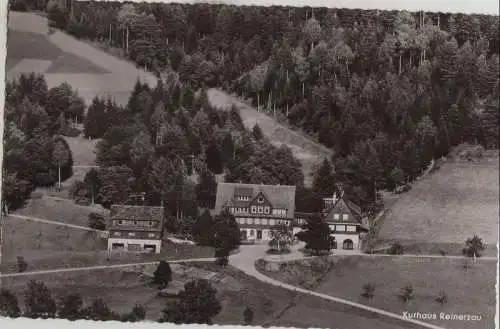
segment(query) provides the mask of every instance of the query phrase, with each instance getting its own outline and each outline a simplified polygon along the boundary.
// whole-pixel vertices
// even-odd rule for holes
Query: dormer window
[[[257,200],[259,204],[260,203],[263,203],[264,202],[264,198],[261,196],[259,196]]]

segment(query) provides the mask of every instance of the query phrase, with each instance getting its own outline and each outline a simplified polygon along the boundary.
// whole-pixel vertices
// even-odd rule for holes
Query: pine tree
[[[52,297],[51,293],[47,286],[42,282],[38,282],[33,280],[28,283],[28,288],[25,294],[25,308],[26,306],[25,316],[31,318],[54,318],[57,311],[57,307],[56,303]]]
[[[263,133],[261,129],[258,125],[259,124],[255,124],[252,130],[252,135],[255,140],[261,140],[263,137]]]
[[[163,288],[167,286],[172,279],[172,271],[170,266],[168,262],[162,261],[161,260],[157,268],[154,273],[154,278],[153,283],[158,284]]]
[[[313,254],[318,255],[329,252],[333,248],[334,240],[330,233],[332,233],[327,223],[323,220],[319,214],[317,214],[310,218],[307,222],[304,230],[298,234],[298,238],[306,243],[306,249],[310,250]]]
[[[325,158],[317,171],[314,176],[313,185],[314,191],[319,195],[324,197],[328,197],[332,196],[335,191],[335,186],[333,174],[333,169],[329,161]]]
[[[221,154],[217,145],[214,140],[212,141],[206,151],[206,161],[208,169],[215,174],[221,174],[223,171],[223,167],[221,158]]]

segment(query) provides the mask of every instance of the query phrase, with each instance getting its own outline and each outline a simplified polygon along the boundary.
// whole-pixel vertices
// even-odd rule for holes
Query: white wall
[[[240,231],[246,231],[247,233],[247,240],[245,241],[270,241],[271,239],[271,230],[269,229],[261,229],[262,233],[262,238],[261,240],[257,240],[257,229],[253,229],[254,231],[254,235],[252,236],[250,236],[250,230],[253,230],[249,228],[240,228]]]
[[[143,250],[145,244],[151,245],[155,245],[156,247],[156,253],[160,253],[161,249],[161,240],[153,240],[131,239],[109,238],[108,241],[108,251],[113,251],[112,246],[112,245],[116,243],[120,243],[124,245],[124,250],[127,251],[128,249],[128,244],[140,244]]]
[[[332,236],[334,236],[336,241],[337,241],[337,250],[342,250],[343,241],[347,239],[349,239],[353,241],[353,251],[358,251],[360,250],[359,239],[360,241],[359,234],[351,234],[333,233]],[[292,235],[293,234],[294,235],[301,231],[303,231],[304,230],[299,227],[293,227]]]
[[[348,239],[352,240],[353,244],[353,250],[358,252],[359,248],[359,235],[357,234],[347,234],[335,233],[331,235],[334,236],[336,241],[337,241],[337,250],[342,250],[343,242],[344,240]]]

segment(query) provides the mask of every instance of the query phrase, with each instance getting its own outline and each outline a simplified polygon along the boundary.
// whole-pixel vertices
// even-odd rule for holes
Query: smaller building
[[[112,205],[110,211],[110,223],[108,243],[108,251],[123,251],[146,252],[160,253],[161,249],[161,243],[164,213],[163,207],[140,206],[128,205]]]
[[[369,229],[363,223],[361,208],[345,198],[342,191],[339,198],[335,193],[332,198],[324,198],[324,207],[322,213],[323,218],[329,226],[335,241],[334,249],[353,250],[358,251],[361,249],[360,240],[361,235]],[[299,232],[303,230],[303,226],[313,214],[296,212],[293,231],[294,236]]]

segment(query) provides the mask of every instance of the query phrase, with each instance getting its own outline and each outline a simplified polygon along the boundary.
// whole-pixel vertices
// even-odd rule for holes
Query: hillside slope
[[[494,245],[498,240],[499,165],[498,152],[496,156],[487,156],[482,159],[469,162],[462,160],[448,160],[441,164],[440,169],[414,184],[412,190],[401,196],[391,208],[391,212],[385,218],[379,234],[380,243],[395,241],[424,250],[429,248],[440,249],[460,253],[466,239],[478,234],[489,247],[487,253],[496,252]]]
[[[261,129],[265,136],[269,138],[274,145],[278,146],[284,144],[291,148],[293,155],[301,162],[304,174],[306,187],[312,185],[312,175],[316,166],[325,158],[331,157],[333,151],[293,130],[277,122],[272,118],[267,115],[244,103],[236,97],[230,95],[218,89],[208,89],[207,94],[208,98],[212,105],[219,108],[229,109],[234,105],[239,111],[242,120],[247,129],[251,129],[257,124]]]

